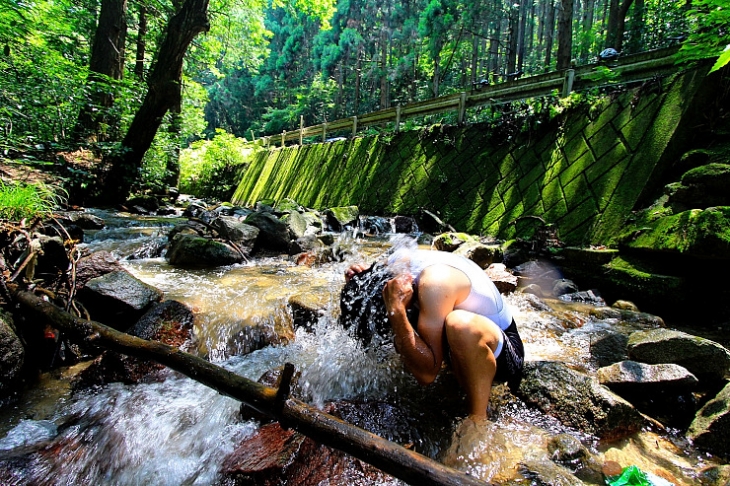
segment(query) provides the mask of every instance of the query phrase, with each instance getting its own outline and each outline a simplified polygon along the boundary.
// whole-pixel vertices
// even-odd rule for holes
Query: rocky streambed
[[[636,465],[656,484],[726,484],[730,475],[727,465],[730,353],[718,342],[668,327],[661,315],[644,313],[626,300],[606,302],[598,289],[582,288],[566,278],[559,265],[543,257],[551,253],[549,237],[515,246],[450,232],[435,218],[428,229],[411,218],[381,218],[358,216],[356,208],[334,208],[318,214],[289,201],[247,209],[191,202],[186,209],[163,217],[105,211],[66,214],[62,222],[80,235],[77,257],[53,263],[50,249],[69,244],[37,236],[46,251],[38,261],[36,278],[70,266],[74,269],[77,309],[95,319],[138,336],[178,346],[248,378],[273,385],[285,362],[295,364],[294,395],[347,421],[487,481],[505,484],[603,484],[605,476]],[[395,484],[400,482],[362,462],[256,416],[238,403],[164,367],[71,341],[51,327],[18,312],[3,313],[3,401],[0,446],[0,480],[10,484]],[[513,308],[525,342],[527,363],[523,383],[514,393],[498,385],[491,402],[491,423],[477,426],[464,421],[464,396],[447,368],[433,385],[421,388],[405,371],[390,346],[366,353],[337,323],[342,273],[354,261],[370,261],[394,245],[413,244],[415,238],[422,245],[466,254],[489,272]]]

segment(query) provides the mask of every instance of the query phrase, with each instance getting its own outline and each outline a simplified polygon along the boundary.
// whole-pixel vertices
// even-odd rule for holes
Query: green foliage
[[[193,194],[200,197],[215,197],[221,200],[229,200],[236,186],[238,171],[245,162],[247,155],[254,149],[244,141],[219,129],[212,140],[203,140],[195,142],[189,148],[182,151],[180,157],[180,176],[179,187],[182,192]]]
[[[711,58],[720,56],[710,72],[715,71],[730,62],[730,31],[728,27],[730,23],[730,7],[725,0],[693,0],[692,9],[687,12],[692,30],[687,40],[682,46],[679,56],[679,60],[693,60]]]
[[[66,193],[61,189],[41,183],[32,184],[12,183],[6,184],[0,180],[0,219],[19,221],[23,219],[46,216],[66,202]]]

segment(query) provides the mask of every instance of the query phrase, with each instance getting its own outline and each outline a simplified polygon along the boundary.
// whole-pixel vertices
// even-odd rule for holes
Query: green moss
[[[624,239],[623,244],[629,248],[673,253],[701,258],[730,259],[730,207],[717,207],[704,210],[690,210],[678,214],[661,217],[650,223],[648,227],[639,228]]]
[[[682,176],[681,181],[683,185],[698,184],[702,184],[706,186],[711,186],[726,190],[730,187],[730,164],[716,163],[710,163],[692,169],[688,171]]]

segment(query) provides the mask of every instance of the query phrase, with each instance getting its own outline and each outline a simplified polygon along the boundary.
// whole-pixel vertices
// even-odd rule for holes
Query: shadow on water
[[[200,354],[253,381],[291,361],[299,374],[292,394],[320,408],[337,401],[343,419],[491,482],[526,480],[515,465],[550,461],[547,444],[557,436],[571,436],[593,452],[648,468],[660,465],[682,484],[692,484],[702,457],[670,434],[643,432],[616,444],[602,444],[595,438],[565,427],[556,420],[524,405],[503,386],[495,387],[491,408],[492,423],[470,424],[461,420],[466,411],[464,396],[450,371],[444,370],[433,385],[421,388],[406,372],[390,343],[364,351],[354,338],[337,324],[343,271],[354,261],[371,261],[386,250],[389,243],[356,240],[356,256],[350,261],[325,264],[314,268],[299,266],[280,258],[256,259],[247,264],[203,270],[173,268],[161,258],[128,259],[123,264],[137,277],[163,291],[167,299],[180,300],[196,312],[195,336]],[[68,385],[72,371],[47,375],[42,391],[31,391],[23,403],[3,412],[0,459],[13,463],[19,484],[217,485],[222,461],[242,440],[259,430],[257,422],[240,419],[239,403],[170,370],[163,381],[133,385],[113,384],[71,395]],[[507,299],[520,326],[527,360],[558,360],[576,369],[595,371],[598,365],[589,353],[595,335],[606,329],[627,333],[640,327],[611,319],[598,320],[567,304],[561,311],[536,310],[524,294],[511,294]],[[299,293],[319,296],[327,308],[311,330],[297,329],[291,339],[243,355],[234,336],[251,326],[285,327],[292,319],[287,299]],[[87,244],[93,249],[108,249],[120,256],[131,255],[146,240],[158,238],[171,223],[149,220],[137,225],[122,217],[118,225],[94,234]],[[138,235],[132,244],[116,232]]]

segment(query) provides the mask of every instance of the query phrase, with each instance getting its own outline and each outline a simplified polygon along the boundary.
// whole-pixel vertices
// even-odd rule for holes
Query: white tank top
[[[416,286],[421,273],[425,268],[437,264],[445,264],[463,272],[469,279],[471,283],[470,293],[465,300],[455,306],[455,308],[469,311],[486,317],[493,321],[503,330],[507,329],[512,323],[512,313],[502,298],[495,285],[483,270],[477,264],[465,257],[448,252],[424,250],[410,250],[404,251],[396,251],[389,259],[389,265],[399,266],[397,262],[403,259],[410,260],[410,270]]]

